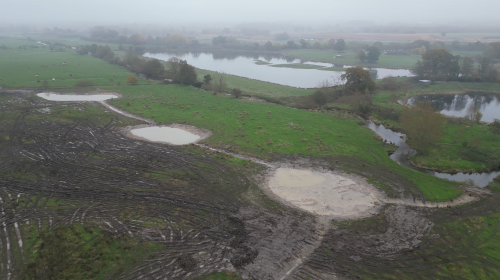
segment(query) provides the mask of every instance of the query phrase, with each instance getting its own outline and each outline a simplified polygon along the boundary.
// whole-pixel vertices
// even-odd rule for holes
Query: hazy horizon
[[[22,0],[3,5],[0,23],[5,24],[29,24],[42,26],[59,23],[77,25],[108,24],[153,24],[166,25],[211,23],[215,25],[266,22],[295,24],[333,24],[356,20],[372,21],[378,24],[385,24],[397,22],[404,24],[447,24],[452,23],[458,25],[470,23],[491,25],[499,22],[498,13],[500,9],[500,1],[482,0],[475,1],[473,5],[457,5],[457,1],[445,0],[435,1],[423,0],[409,4],[394,0],[377,1],[359,0],[348,2],[335,2],[324,0],[311,0],[305,5],[303,1],[284,1],[280,0],[270,1],[256,0],[249,2],[222,0],[215,0],[208,3],[200,0],[171,1],[145,0],[140,2],[125,0],[112,0],[104,1],[90,0],[76,4],[72,2],[59,0],[47,0],[43,1],[33,0]]]

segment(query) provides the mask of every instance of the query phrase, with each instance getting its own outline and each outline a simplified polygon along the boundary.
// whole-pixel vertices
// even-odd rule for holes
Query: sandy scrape
[[[347,174],[340,174],[340,172],[326,172],[287,168],[282,167],[277,169],[269,175],[267,184],[268,192],[272,192],[272,196],[279,199],[286,204],[320,216],[328,216],[334,219],[357,219],[374,215],[378,213],[381,207],[379,191],[374,187],[361,178]]]
[[[193,126],[181,124],[171,124],[169,125],[162,125],[157,127],[167,127],[180,129],[191,133],[196,135],[200,137],[199,139],[192,143],[197,143],[204,140],[208,138],[212,135],[212,132],[209,130]],[[151,125],[139,125],[135,126],[128,126],[122,129],[122,133],[126,136],[133,139],[140,140],[165,144],[167,142],[161,141],[152,141],[143,137],[138,136],[131,133],[131,130],[136,129],[151,127]],[[172,143],[167,143],[170,144]]]

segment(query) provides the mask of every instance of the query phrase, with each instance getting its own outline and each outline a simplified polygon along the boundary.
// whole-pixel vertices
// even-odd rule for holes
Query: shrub
[[[134,85],[138,83],[138,79],[135,76],[131,75],[126,78],[126,82],[131,85]]]
[[[75,86],[82,87],[87,87],[96,85],[92,82],[93,81],[88,80],[80,80],[75,83]]]
[[[383,78],[378,85],[379,89],[384,90],[391,91],[400,90],[403,86],[404,83],[398,82],[397,78],[390,76]]]
[[[242,94],[241,90],[236,88],[231,91],[231,95],[232,95],[236,98],[240,98]]]

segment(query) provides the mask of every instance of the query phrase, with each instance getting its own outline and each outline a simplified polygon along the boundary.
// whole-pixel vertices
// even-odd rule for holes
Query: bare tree
[[[466,116],[471,122],[475,123],[479,123],[483,115],[479,110],[474,104],[470,104],[468,108],[467,109]]]
[[[225,92],[227,87],[224,76],[223,75],[219,75],[213,79],[212,90],[215,93],[213,94],[221,93]]]

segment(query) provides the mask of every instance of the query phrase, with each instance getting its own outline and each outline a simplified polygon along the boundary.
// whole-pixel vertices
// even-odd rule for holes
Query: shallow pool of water
[[[483,115],[480,121],[491,122],[495,119],[500,119],[500,95],[481,93],[467,93],[469,94],[453,95],[445,95],[441,94],[417,96],[408,99],[408,104],[413,104],[417,101],[430,101],[436,109],[436,110],[445,115],[457,117],[465,117],[467,114],[467,109],[471,106],[475,106]]]
[[[278,168],[275,172],[269,183],[269,187],[272,192],[289,203],[299,208],[318,215],[326,215],[347,218],[354,218],[369,215],[376,212],[376,208],[378,199],[369,185],[356,182],[349,178],[331,173],[327,173],[296,169],[288,168]]]
[[[414,167],[410,164],[407,157],[415,155],[416,151],[407,144],[404,139],[405,135],[386,128],[382,125],[377,125],[370,121],[367,121],[367,126],[384,139],[395,144],[399,148],[389,157],[393,160],[405,167],[413,169],[436,177],[458,182],[465,182],[472,180],[476,186],[485,187],[492,182],[495,177],[500,175],[500,171],[496,171],[488,173],[476,173],[468,174],[460,173],[454,174],[442,173]]]
[[[193,143],[200,139],[201,137],[197,135],[184,130],[177,128],[153,126],[155,127],[149,127],[133,129],[129,132],[135,136],[143,138],[150,141],[167,143],[177,145],[183,145]]]
[[[328,63],[306,62],[293,58],[281,55],[263,54],[258,54],[254,53],[248,54],[227,52],[221,53],[168,52],[170,53],[145,53],[144,56],[166,61],[173,57],[177,57],[187,62],[197,68],[220,72],[252,79],[288,86],[304,88],[312,88],[317,87],[326,80],[332,83],[339,83],[343,71],[327,71],[319,69],[295,69],[283,67],[272,67],[272,65],[283,64],[301,63],[315,65],[322,67],[333,67],[335,64]],[[389,76],[411,76],[410,70],[404,69],[394,69],[372,68],[371,75],[375,78],[380,79]]]
[[[119,97],[115,95],[106,94],[98,95],[76,95],[49,93],[38,93],[37,96],[51,101],[102,101],[115,98]]]

